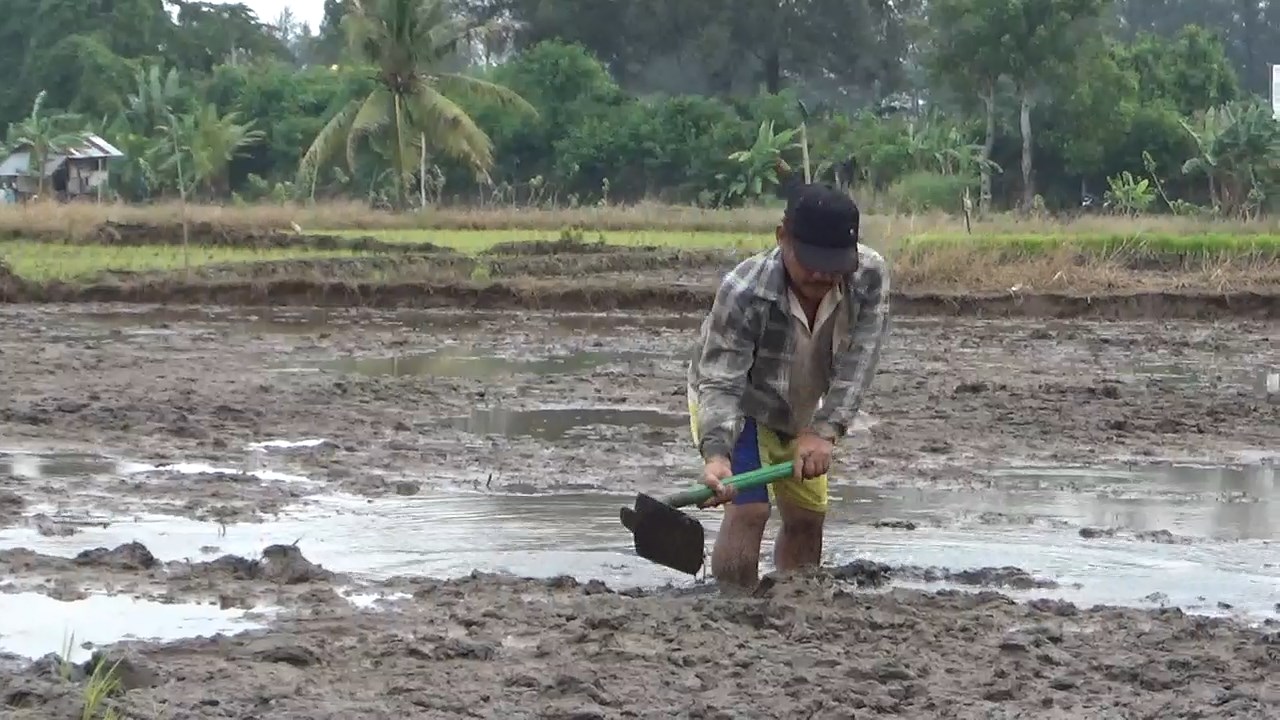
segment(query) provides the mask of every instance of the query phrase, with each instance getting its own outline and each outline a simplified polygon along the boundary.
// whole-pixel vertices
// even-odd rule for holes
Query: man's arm
[[[819,435],[833,442],[838,442],[852,425],[857,415],[865,393],[875,373],[883,343],[888,331],[889,307],[889,280],[886,264],[881,260],[866,266],[866,294],[855,325],[850,329],[852,337],[848,348],[835,361],[835,375],[810,428]]]
[[[699,450],[704,460],[716,457],[729,457],[738,432],[741,418],[740,402],[753,361],[760,320],[760,314],[751,301],[754,296],[749,273],[731,272],[725,276],[715,298],[710,314],[708,331],[698,361],[698,381],[697,385]]]

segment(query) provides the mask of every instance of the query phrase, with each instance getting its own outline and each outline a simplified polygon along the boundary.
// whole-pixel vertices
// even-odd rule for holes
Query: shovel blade
[[[635,550],[638,555],[652,562],[695,576],[702,568],[705,537],[702,525],[694,518],[648,495],[638,493],[634,509],[624,507],[620,513],[623,524],[632,532]]]

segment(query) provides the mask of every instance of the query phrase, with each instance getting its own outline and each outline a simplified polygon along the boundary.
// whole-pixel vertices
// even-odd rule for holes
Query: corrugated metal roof
[[[11,155],[0,164],[0,177],[32,176],[29,170],[30,160],[28,151],[19,151]],[[44,176],[50,176],[61,165],[67,160],[67,155],[51,154],[46,160],[44,166]]]
[[[0,176],[9,177],[26,174],[29,166],[29,154],[25,151],[20,151],[11,154],[0,163]]]
[[[100,137],[95,134],[88,134],[84,144],[73,148],[68,148],[67,156],[80,159],[89,158],[115,158],[124,157],[124,153]]]
[[[50,154],[45,163],[44,174],[48,176],[69,158],[76,159],[103,159],[124,157],[124,153],[97,135],[89,134],[83,144],[73,148],[68,148],[66,154]],[[0,177],[10,177],[29,174],[30,157],[27,150],[20,150],[11,154],[0,163]]]

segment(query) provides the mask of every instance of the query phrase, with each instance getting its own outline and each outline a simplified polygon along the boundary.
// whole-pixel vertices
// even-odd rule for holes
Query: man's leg
[[[774,492],[782,522],[774,547],[774,564],[780,572],[790,572],[801,568],[818,566],[821,561],[824,523],[828,505],[828,477],[824,475],[806,480],[783,479],[774,484]],[[784,443],[772,432],[765,431],[759,436],[762,453],[768,463],[786,462],[794,457],[794,440]]]
[[[758,581],[760,552],[763,533],[770,515],[770,503],[757,501],[740,504],[740,497],[724,506],[724,516],[714,546],[711,560],[712,574],[718,582],[743,588],[753,588]]]
[[[782,526],[775,541],[774,556],[775,567],[780,571],[788,572],[807,567],[817,567],[821,561],[825,512],[818,512],[801,506],[793,501],[779,498],[778,505],[782,520]]]
[[[732,502],[723,506],[724,516],[712,551],[711,564],[712,575],[718,582],[748,588],[754,587],[758,581],[760,549],[764,530],[770,515],[769,493],[767,488],[757,488],[739,493]],[[748,417],[731,453],[731,466],[734,473],[739,474],[761,467],[759,445],[755,421]],[[691,389],[688,394],[688,404],[691,417],[691,428],[695,446],[698,442],[696,399]]]
[[[771,513],[770,497],[768,487],[759,487],[739,492],[731,503],[724,506],[725,514],[712,554],[712,572],[717,581],[751,589],[758,583],[760,550],[764,531]],[[758,426],[754,419],[746,417],[742,431],[736,441],[731,456],[731,466],[735,475],[758,469],[763,466]]]

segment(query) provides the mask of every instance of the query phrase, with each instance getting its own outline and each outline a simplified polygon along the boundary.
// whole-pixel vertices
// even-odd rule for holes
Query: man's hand
[[[815,478],[828,472],[834,447],[832,442],[806,429],[798,435],[795,448],[794,465],[795,470],[794,478],[798,480]]]
[[[733,476],[730,460],[724,457],[713,457],[706,460],[704,468],[703,484],[709,487],[716,494],[710,499],[698,506],[705,508],[714,507],[728,502],[736,496],[736,488],[730,485],[724,485],[723,481]]]

